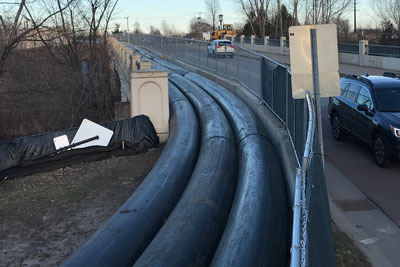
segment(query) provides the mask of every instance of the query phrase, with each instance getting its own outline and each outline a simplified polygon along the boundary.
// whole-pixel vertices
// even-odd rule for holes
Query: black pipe
[[[179,202],[162,228],[138,260],[134,266],[206,266],[210,263],[221,237],[228,218],[234,195],[236,184],[237,167],[236,144],[229,122],[220,108],[204,91],[183,77],[172,73],[169,78],[186,96],[192,104],[199,118],[202,137],[200,154],[195,169],[188,185]]]
[[[212,96],[224,110],[233,125],[239,146],[239,172],[237,189],[231,213],[221,241],[210,266],[286,266],[289,255],[290,233],[290,206],[282,172],[278,157],[270,141],[266,137],[252,112],[239,98],[229,91],[213,82],[192,72],[184,76],[194,82]]]
[[[65,261],[61,266],[131,266],[151,241],[168,217],[182,193],[191,175],[196,162],[199,148],[199,128],[196,116],[189,102],[173,85],[169,85],[170,111],[170,129],[168,141],[160,157],[154,167],[134,193],[102,227],[84,244]]]

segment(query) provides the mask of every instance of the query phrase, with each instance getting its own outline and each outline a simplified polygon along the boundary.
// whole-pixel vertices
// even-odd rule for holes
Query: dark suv
[[[332,132],[335,139],[339,141],[344,141],[350,132],[361,139],[371,145],[376,162],[380,167],[384,167],[388,166],[390,160],[398,160],[400,153],[400,81],[399,77],[391,73],[384,73],[384,76],[347,76],[341,79],[340,83],[341,95],[329,98],[328,113],[332,128]]]

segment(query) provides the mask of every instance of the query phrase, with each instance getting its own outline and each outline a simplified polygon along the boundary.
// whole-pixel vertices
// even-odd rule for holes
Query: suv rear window
[[[229,41],[221,41],[217,43],[219,44],[217,45],[228,46],[232,45],[233,44]]]

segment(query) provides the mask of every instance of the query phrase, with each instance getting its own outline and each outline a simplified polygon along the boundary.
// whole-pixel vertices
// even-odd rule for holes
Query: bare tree
[[[220,11],[220,4],[219,0],[205,0],[206,10],[206,16],[208,17],[209,21],[212,26],[212,30],[215,31],[217,20],[218,22],[218,14]]]
[[[283,29],[282,22],[281,5],[281,1],[279,0],[277,0],[277,17],[275,31],[275,37],[278,36],[278,29],[279,29],[280,33],[279,31],[280,35],[279,36],[283,36]]]
[[[134,29],[133,33],[136,34],[142,34],[143,32],[141,29],[140,24],[137,20],[134,24]]]
[[[298,8],[299,0],[293,0],[293,25],[296,26],[298,22]]]
[[[106,39],[109,23],[117,0],[21,0],[11,7],[2,5],[5,2],[0,2],[0,53],[4,75],[0,75],[0,107],[4,113],[0,118],[0,132],[6,125],[11,135],[19,135],[59,129],[78,125],[83,118],[90,118],[95,121],[107,121],[114,118],[113,109],[114,101],[120,99],[118,87],[114,86],[110,57],[108,53]]]
[[[164,20],[161,24],[161,30],[163,34],[163,35],[168,36],[182,36],[176,29],[174,25],[172,23],[171,25],[169,24]]]
[[[200,21],[200,25],[198,22],[197,18],[195,17],[193,17],[190,21],[189,27],[189,31],[188,36],[192,37],[197,38],[200,36],[200,39],[202,39],[202,33],[205,32],[209,31],[209,30],[211,27],[212,26],[208,23],[204,21]]]
[[[376,14],[379,19],[381,25],[385,28],[386,28],[391,25],[393,25],[395,30],[398,32],[400,31],[400,1],[398,0],[377,0],[376,2],[375,0],[374,10]]]
[[[9,3],[0,3],[1,4],[13,4],[19,8],[11,8],[7,10],[7,16],[0,15],[0,75],[4,73],[6,61],[13,51],[15,49],[23,42],[27,40],[30,36],[53,17],[67,8],[71,4],[73,0],[69,0],[64,3],[64,5],[60,6],[59,10],[50,13],[43,17],[35,17],[35,23],[30,25],[26,22],[28,21],[27,16],[30,12],[31,7],[28,5],[35,2],[27,2],[24,0],[19,1],[21,2]],[[31,19],[33,19],[33,15],[30,15]]]
[[[237,0],[244,14],[249,22],[253,32],[257,37],[261,37],[265,36],[266,29],[268,16],[268,11],[270,0]]]
[[[96,107],[98,114],[105,114],[108,118],[112,118],[112,104],[107,100],[111,97],[109,92],[110,84],[110,70],[109,59],[107,51],[106,39],[109,23],[118,0],[74,0],[64,9],[65,2],[70,0],[56,0],[46,2],[47,12],[55,15],[51,17],[51,34],[45,34],[41,27],[36,27],[36,34],[37,38],[58,63],[68,68],[65,71],[69,74],[76,84],[71,91],[70,99],[72,108],[71,115],[71,124],[75,123],[78,117],[85,109],[90,110],[94,107]],[[33,25],[37,25],[31,11],[27,10],[27,13]],[[85,76],[82,75],[82,69],[85,65]]]
[[[312,0],[306,2],[306,24],[310,23],[313,24],[323,24],[332,23],[339,19],[341,19],[343,15],[346,11],[350,10],[353,0]]]

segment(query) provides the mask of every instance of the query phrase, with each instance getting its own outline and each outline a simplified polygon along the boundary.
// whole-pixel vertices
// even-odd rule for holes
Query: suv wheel
[[[348,133],[342,128],[340,120],[337,114],[335,112],[332,117],[331,125],[332,127],[332,133],[334,138],[338,141],[343,141],[347,139]]]
[[[373,141],[373,150],[375,159],[378,166],[382,168],[387,167],[388,167],[389,163],[387,152],[382,136],[380,134],[376,134]]]

